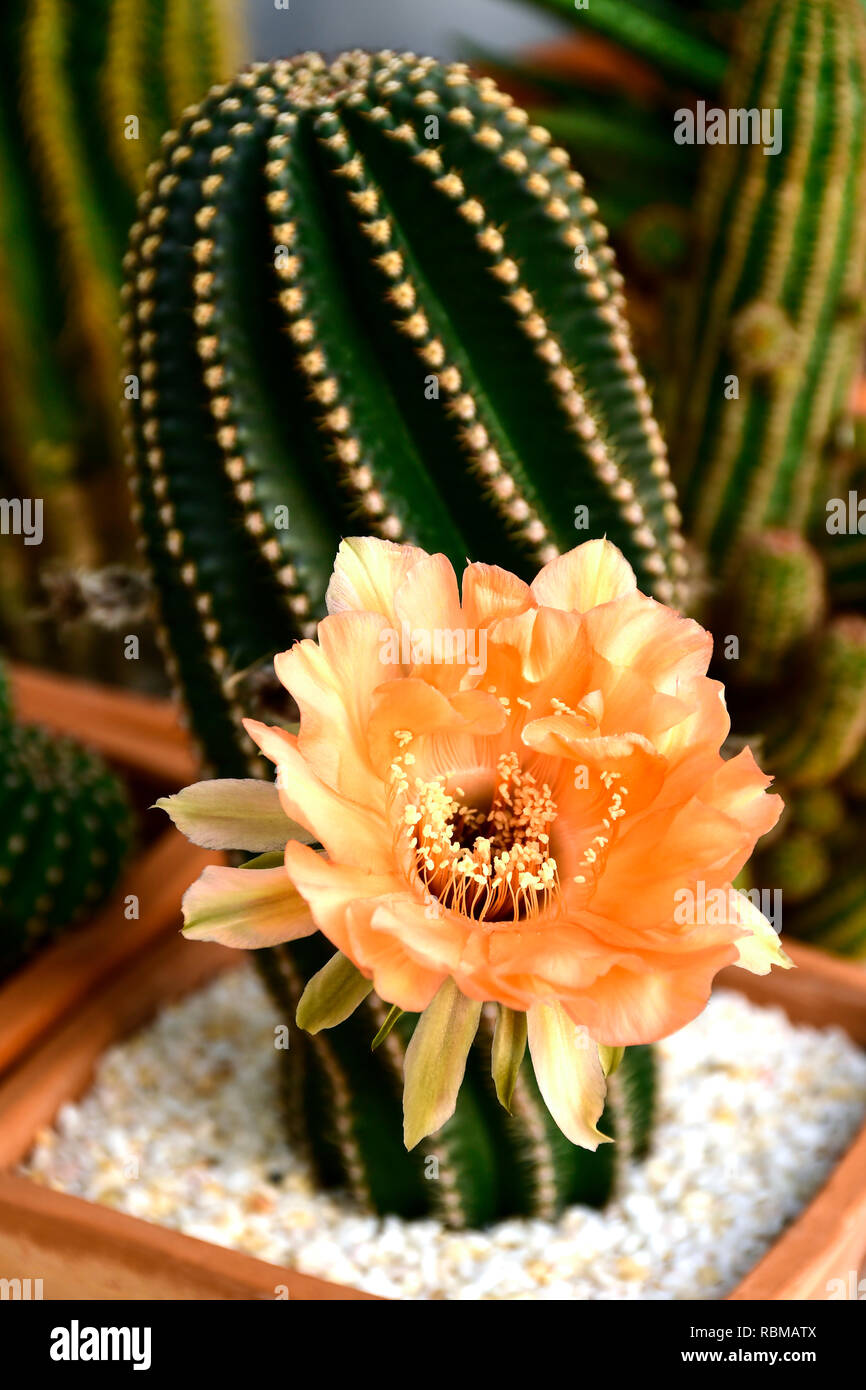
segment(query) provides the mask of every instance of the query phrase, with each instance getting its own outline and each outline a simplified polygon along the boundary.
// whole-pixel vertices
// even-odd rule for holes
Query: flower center
[[[492,799],[486,809],[466,804],[461,787],[449,792],[444,775],[428,780],[410,776],[405,764],[412,754],[404,754],[394,761],[395,780],[406,798],[401,818],[416,858],[418,872],[427,889],[443,906],[480,921],[526,920],[544,909],[558,890],[558,867],[549,850],[549,831],[558,814],[548,786],[520,767],[516,752],[499,757]]]

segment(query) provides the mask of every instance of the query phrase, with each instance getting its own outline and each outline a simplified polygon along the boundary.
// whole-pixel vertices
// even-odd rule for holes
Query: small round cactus
[[[0,815],[3,831],[0,841],[0,975],[6,974],[42,945],[78,923],[102,901],[115,886],[130,846],[133,826],[131,810],[124,784],[97,756],[68,738],[55,736],[41,728],[13,723],[5,681],[0,671]]]

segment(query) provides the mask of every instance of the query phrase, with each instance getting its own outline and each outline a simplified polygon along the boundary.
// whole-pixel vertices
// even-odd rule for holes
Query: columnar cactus
[[[172,663],[208,762],[224,776],[263,770],[237,725],[249,706],[239,692],[245,674],[315,624],[341,534],[362,531],[417,542],[462,564],[468,554],[526,573],[591,534],[606,534],[627,553],[644,588],[675,602],[685,574],[675,495],[659,430],[632,352],[618,274],[594,205],[564,153],[490,82],[412,55],[351,53],[329,66],[316,54],[256,67],[215,91],[164,142],[164,157],[150,172],[127,262],[126,370],[142,387],[129,405],[128,428],[140,524],[164,610]],[[374,1207],[474,1223],[522,1209],[551,1215],[568,1200],[603,1200],[613,1183],[613,1157],[576,1150],[549,1126],[527,1068],[513,1119],[499,1120],[479,1061],[432,1156],[440,1179],[400,1141],[400,1073],[407,1019],[371,1054],[370,1041],[384,1020],[375,1001],[325,1036],[302,1036],[292,1022],[300,989],[323,961],[304,943],[256,953],[292,1031],[287,1081],[296,1128],[307,1138],[323,1180],[346,1183]],[[652,1058],[637,1049],[623,1063],[623,1106],[609,1121],[637,1152],[644,1148],[652,1105]]]
[[[849,391],[862,340],[866,270],[866,23],[856,0],[759,0],[743,16],[741,48],[719,102],[723,108],[779,112],[781,148],[769,156],[763,143],[730,143],[706,149],[698,201],[699,252],[681,344],[684,369],[676,383],[677,403],[672,415],[671,448],[691,536],[708,554],[712,568],[735,569],[740,539],[767,526],[803,530],[826,500],[821,494],[821,456]]]
[[[756,686],[765,686],[777,680],[784,660],[815,631],[824,611],[824,574],[820,559],[814,549],[796,531],[766,530],[746,538],[740,550],[741,562],[728,587],[726,603],[731,632],[738,636],[740,646],[739,657],[731,677]]]
[[[805,657],[808,662],[800,689],[767,725],[766,752],[769,763],[790,786],[813,787],[830,781],[852,761],[866,737],[866,619],[857,615],[844,615],[836,618],[822,631],[814,649]]]
[[[371,1041],[387,1021],[388,1008],[373,994],[340,1026],[312,1035],[295,1027],[294,1015],[305,981],[324,965],[330,953],[327,941],[312,939],[256,953],[266,982],[289,1030],[288,1048],[281,1052],[285,1110],[291,1141],[310,1156],[321,1184],[346,1188],[363,1208],[414,1218],[432,1214],[449,1226],[480,1226],[516,1214],[552,1219],[566,1206],[577,1202],[600,1206],[609,1199],[624,1163],[644,1157],[650,1140],[655,1098],[655,1061],[651,1047],[630,1047],[611,1082],[601,1127],[617,1141],[592,1152],[573,1146],[557,1128],[539,1094],[530,1062],[523,1063],[508,1115],[495,1097],[489,1060],[495,1018],[483,1018],[454,1115],[436,1134],[408,1153],[402,1141],[403,1062],[416,1017],[404,1014],[372,1054]]]
[[[69,739],[57,737],[40,728],[13,723],[4,677],[0,670],[0,814],[4,826],[0,850],[0,976],[6,974],[40,946],[78,922],[107,896],[119,877],[132,837],[132,815],[124,785],[98,757]]]
[[[69,566],[96,565],[104,554],[123,556],[122,495],[105,470],[96,489],[93,476],[120,456],[117,400],[119,291],[126,238],[143,170],[153,156],[161,132],[191,98],[232,66],[234,46],[223,13],[223,0],[93,0],[85,6],[65,0],[5,0],[0,19],[0,496],[43,498],[45,531],[53,559]],[[37,593],[35,553],[5,542],[0,555],[0,583],[6,640],[31,656],[41,656],[39,625],[14,620],[31,606]]]
[[[826,796],[837,803],[842,824],[832,829],[787,815],[778,839],[760,855],[753,869],[762,883],[783,891],[786,928],[820,937],[826,883],[847,875],[863,831],[856,797],[863,780],[863,705],[866,693],[858,624],[843,608],[865,609],[866,541],[856,526],[829,525],[827,510],[866,498],[862,442],[854,441],[844,414],[863,338],[866,221],[864,0],[705,0],[700,4],[628,0],[574,10],[565,0],[533,0],[570,17],[575,29],[598,31],[644,62],[617,90],[595,95],[595,76],[575,50],[573,88],[554,64],[517,71],[553,109],[541,113],[598,177],[599,200],[641,296],[641,316],[666,417],[674,475],[681,489],[686,531],[706,581],[693,584],[693,595],[703,592],[719,655],[729,655],[728,638],[738,637],[738,659],[718,662],[731,693],[737,729],[766,737],[766,760],[787,794]],[[674,116],[698,97],[712,110],[781,110],[781,149],[769,157],[759,144],[674,144]],[[854,949],[861,929],[838,924],[852,895],[834,898],[831,945]],[[690,257],[676,252],[678,224],[683,244],[694,241],[689,276],[681,281]],[[675,46],[658,43],[672,28],[682,33]],[[641,133],[631,152],[624,135],[637,125]]]
[[[740,16],[740,43],[718,102],[722,108],[780,112],[781,145],[769,156],[759,142],[706,148],[697,206],[699,241],[682,346],[688,367],[672,385],[671,450],[691,540],[706,554],[711,622],[718,637],[738,635],[739,660],[721,663],[733,684],[740,729],[762,733],[766,763],[786,789],[829,789],[854,759],[866,735],[866,642],[863,616],[833,611],[840,599],[854,597],[856,538],[828,536],[826,503],[838,484],[838,433],[858,365],[866,306],[866,20],[858,0],[749,0]],[[755,863],[759,883],[783,889],[786,927],[819,936],[823,901],[851,862],[852,844],[843,832],[809,827],[790,815],[779,839]],[[859,933],[838,927],[849,896],[835,900],[828,942],[856,941]]]

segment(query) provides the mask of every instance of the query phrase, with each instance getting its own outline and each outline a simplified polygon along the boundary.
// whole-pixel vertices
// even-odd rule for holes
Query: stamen
[[[443,775],[427,780],[416,776],[410,781],[405,771],[406,755],[397,755],[392,765],[392,792],[408,797],[400,822],[415,856],[418,872],[427,890],[448,908],[479,921],[527,920],[547,908],[559,892],[558,867],[549,850],[549,830],[558,815],[548,784],[538,784],[533,774],[521,768],[517,753],[506,753],[498,758],[495,794],[487,811],[466,804],[461,787],[450,793]]]

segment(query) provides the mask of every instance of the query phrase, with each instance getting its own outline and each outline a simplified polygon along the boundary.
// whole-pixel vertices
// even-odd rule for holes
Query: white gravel
[[[364,1217],[336,1197],[316,1192],[301,1161],[287,1150],[281,1133],[273,1040],[276,1018],[253,969],[245,965],[166,1011],[143,1032],[106,1053],[91,1091],[79,1103],[63,1106],[54,1129],[44,1130],[22,1170],[36,1181],[297,1270],[397,1299],[713,1299],[726,1295],[817,1190],[866,1115],[866,1058],[841,1031],[793,1027],[779,1010],[759,1009],[732,992],[716,994],[702,1017],[661,1046],[661,1112],[652,1157],[629,1173],[614,1204],[602,1213],[575,1206],[556,1223],[512,1219],[482,1232],[449,1233],[434,1222]]]

